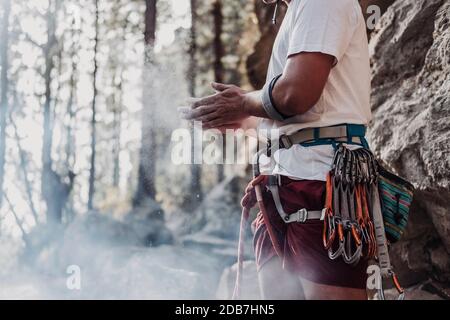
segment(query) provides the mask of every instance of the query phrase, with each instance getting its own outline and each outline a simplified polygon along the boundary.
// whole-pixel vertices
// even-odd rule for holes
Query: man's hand
[[[204,129],[209,129],[214,128],[223,131],[227,129],[236,129],[241,127],[244,120],[250,117],[245,107],[246,93],[244,90],[234,85],[230,85],[217,83],[213,83],[212,86],[217,92],[216,94],[203,98],[195,102],[192,106],[193,110],[185,117],[189,120],[201,121]]]

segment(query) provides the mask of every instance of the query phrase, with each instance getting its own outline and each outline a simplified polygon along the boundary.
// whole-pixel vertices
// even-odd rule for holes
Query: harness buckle
[[[289,137],[290,136],[285,135],[281,135],[279,139],[280,143],[280,147],[287,149],[291,148],[294,145]]]
[[[296,221],[300,223],[305,223],[307,221],[308,217],[308,211],[304,208],[302,208],[295,213],[296,217]]]

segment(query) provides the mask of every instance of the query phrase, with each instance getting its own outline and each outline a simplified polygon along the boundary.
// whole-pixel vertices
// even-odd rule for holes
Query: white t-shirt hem
[[[335,62],[333,64],[334,67],[342,57],[339,56],[339,54],[336,49],[322,45],[318,44],[306,44],[304,45],[298,45],[293,47],[289,49],[287,57],[298,54],[304,52],[318,52],[330,55],[334,57],[335,58]]]

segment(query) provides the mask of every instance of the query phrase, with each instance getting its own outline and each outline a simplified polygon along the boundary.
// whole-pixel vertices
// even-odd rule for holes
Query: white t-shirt
[[[360,5],[357,0],[291,0],[287,12],[275,41],[267,75],[267,82],[282,73],[289,57],[302,52],[319,52],[335,56],[336,64],[331,71],[320,99],[309,111],[281,122],[263,118],[258,128],[267,130],[278,128],[281,134],[290,134],[304,128],[322,127],[345,123],[362,124],[367,125],[371,119],[370,100],[370,68],[368,44],[365,23]],[[275,152],[271,159],[261,155],[260,160],[261,169],[264,174],[278,174],[298,179],[317,180],[325,181],[330,168],[334,152],[331,145],[307,147],[295,145],[289,149],[282,149]]]

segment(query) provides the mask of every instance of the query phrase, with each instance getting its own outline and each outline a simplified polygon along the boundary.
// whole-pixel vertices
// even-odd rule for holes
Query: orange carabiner
[[[344,233],[343,226],[341,222],[338,222],[337,226],[338,226],[337,230],[338,230],[339,239],[342,243],[344,240]]]
[[[397,276],[393,271],[392,273],[392,278],[394,285],[396,288],[399,294],[404,294],[404,290],[399,281]]]
[[[397,275],[391,270],[390,269],[389,273],[391,277],[393,283],[399,295],[398,296],[396,300],[404,300],[405,296],[405,292],[401,285],[400,284]],[[384,292],[383,284],[382,279],[383,281],[383,277],[381,275],[380,282],[380,286],[378,290],[378,294],[381,300],[386,300]]]
[[[323,237],[323,244],[325,249],[329,249],[334,241],[336,234],[336,230],[333,217],[332,214],[327,213],[324,218]]]
[[[336,233],[335,222],[334,224],[332,205],[333,196],[332,191],[333,190],[332,185],[332,181],[331,172],[328,172],[326,179],[326,195],[325,206],[324,210],[326,211],[324,216],[324,220],[323,235],[322,234],[324,249],[329,249],[334,241]]]
[[[363,186],[359,185],[355,188],[356,204],[356,216],[358,223],[361,227],[364,227],[364,219],[363,212],[361,194],[362,192],[361,187]]]
[[[357,246],[360,246],[361,244],[361,239],[359,235],[359,233],[356,229],[355,225],[352,225],[351,228],[351,232],[353,237],[356,242]]]

